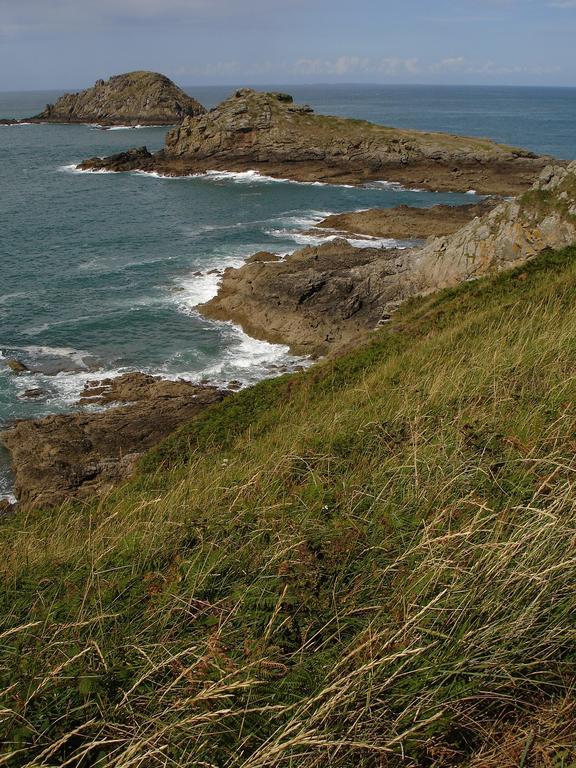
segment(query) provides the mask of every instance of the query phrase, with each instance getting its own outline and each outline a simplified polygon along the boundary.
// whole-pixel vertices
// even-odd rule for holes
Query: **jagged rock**
[[[42,398],[47,396],[47,392],[40,388],[31,388],[33,389],[28,389],[23,393],[23,397],[30,399],[37,399]]]
[[[98,80],[93,87],[77,93],[65,94],[54,104],[50,104],[40,113],[30,119],[37,122],[80,123],[97,123],[104,126],[117,125],[169,125],[177,123],[186,117],[204,114],[205,109],[199,102],[189,96],[164,75],[158,73],[143,71],[135,71],[111,77],[108,81]]]
[[[484,216],[471,222],[452,235],[433,239],[419,252],[415,266],[415,283],[420,291],[431,291],[490,273],[513,267],[531,258],[547,248],[561,248],[576,242],[576,212],[570,212],[576,200],[576,160],[566,167],[546,168],[530,190],[514,200],[502,203]]]
[[[318,234],[317,229],[330,229],[336,231],[344,236],[351,235],[382,238],[391,238],[404,240],[423,239],[433,236],[447,235],[459,229],[475,217],[484,215],[498,204],[498,200],[491,198],[475,204],[454,206],[446,205],[438,205],[428,208],[417,208],[404,205],[386,209],[374,209],[330,215],[316,225],[308,234]]]
[[[247,333],[255,337],[289,345],[294,352],[319,356],[333,348],[349,342],[367,329],[375,326],[381,316],[381,305],[391,298],[399,302],[398,276],[410,268],[409,252],[369,248],[361,249],[353,247],[345,240],[336,240],[317,247],[307,247],[278,262],[250,262],[237,269],[230,268],[225,271],[217,296],[198,308],[202,313],[214,319],[230,320],[241,325]]]
[[[360,120],[315,115],[310,107],[295,105],[289,95],[241,89],[205,115],[187,117],[167,135],[164,149],[142,167],[170,175],[178,175],[213,170],[241,171],[256,169],[268,175],[306,181],[360,184],[370,180],[388,180],[435,190],[467,191],[472,188],[482,193],[514,194],[527,188],[549,159],[536,157],[533,153],[497,144],[489,140],[385,127]]]
[[[576,242],[576,161],[568,166],[545,170],[532,189],[515,200],[504,202],[450,235],[432,239],[422,248],[399,251],[377,248],[353,248],[346,240],[337,240],[316,248],[305,248],[275,263],[257,261],[226,270],[217,296],[199,308],[206,316],[238,323],[251,335],[274,342],[289,344],[293,351],[319,355],[335,350],[390,319],[398,304],[408,297],[433,291],[521,264],[546,248],[561,248]]]
[[[76,413],[16,422],[11,428],[1,434],[0,438],[10,452],[15,472],[15,494],[22,508],[50,507],[69,499],[77,499],[104,492],[116,483],[129,476],[142,453],[209,406],[222,400],[229,392],[210,386],[199,386],[185,381],[168,381],[141,373],[130,373],[115,379],[89,383],[83,394],[83,402],[102,405],[116,402],[129,403],[97,413]]]
[[[20,361],[14,358],[10,358],[5,361],[6,365],[15,373],[18,374],[25,373],[29,371],[28,367]]]
[[[147,147],[143,146],[103,158],[95,157],[85,160],[79,167],[84,170],[105,170],[118,172],[119,171],[134,170],[144,167],[152,158],[152,154],[148,151]]]
[[[246,258],[246,263],[255,263],[274,262],[280,260],[280,256],[276,254],[270,252],[264,251],[260,251]]]

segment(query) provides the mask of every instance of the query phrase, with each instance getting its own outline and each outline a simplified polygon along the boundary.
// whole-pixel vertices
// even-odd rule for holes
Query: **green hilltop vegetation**
[[[560,252],[547,252],[519,269],[409,302],[362,347],[303,372],[258,384],[213,407],[146,456],[135,479],[100,501],[8,517],[0,524],[0,766],[131,768],[192,766],[232,768],[438,766],[572,766],[576,764],[575,615],[576,246]]]

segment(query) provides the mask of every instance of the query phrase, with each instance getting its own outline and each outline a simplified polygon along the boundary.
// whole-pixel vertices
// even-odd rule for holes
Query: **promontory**
[[[53,104],[48,104],[42,112],[27,120],[27,122],[74,123],[96,123],[104,127],[116,125],[173,125],[189,117],[196,117],[205,113],[205,108],[197,101],[188,95],[166,76],[158,73],[146,71],[134,71],[114,76],[107,80],[98,80],[93,87],[76,93],[65,94]]]
[[[514,195],[529,188],[540,171],[550,160],[525,150],[507,146],[485,139],[388,127],[361,120],[315,114],[311,106],[294,104],[291,96],[283,93],[261,92],[243,88],[206,114],[189,114],[167,135],[164,149],[153,155],[143,147],[106,158],[91,158],[78,166],[86,170],[108,169],[116,171],[147,170],[174,176],[200,173],[210,170],[244,171],[253,169],[269,176],[307,182],[362,184],[373,181],[388,181],[429,190],[466,192],[473,189],[480,193]]]

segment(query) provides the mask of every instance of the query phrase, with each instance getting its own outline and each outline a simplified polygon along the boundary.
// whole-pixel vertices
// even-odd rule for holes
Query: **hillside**
[[[576,758],[575,639],[576,509],[574,491],[576,324],[576,246],[559,252],[547,251],[518,269],[408,302],[370,344],[304,372],[263,383],[224,400],[176,433],[141,462],[138,476],[103,500],[42,512],[20,513],[0,523],[0,691],[0,766],[217,766],[255,768],[274,766],[466,766],[470,768],[571,766]]]
[[[312,107],[295,104],[289,94],[260,92],[243,88],[204,115],[187,117],[167,134],[164,150],[151,156],[143,147],[138,153],[122,153],[106,158],[92,157],[78,166],[86,170],[106,169],[120,171],[138,168],[170,175],[183,175],[211,170],[243,171],[253,169],[270,176],[293,179],[297,181],[360,184],[373,180],[386,180],[433,190],[466,191],[473,189],[486,194],[517,194],[527,189],[550,158],[539,157],[530,152],[496,143],[488,139],[394,128],[359,120],[314,114]]]
[[[205,112],[204,107],[178,87],[167,77],[159,73],[144,71],[135,71],[114,76],[107,80],[98,80],[93,87],[80,92],[67,94],[59,98],[55,104],[49,104],[41,113],[28,120],[38,122],[83,123],[97,123],[104,126],[137,124],[146,125],[170,125],[178,123],[188,116],[198,116]]]

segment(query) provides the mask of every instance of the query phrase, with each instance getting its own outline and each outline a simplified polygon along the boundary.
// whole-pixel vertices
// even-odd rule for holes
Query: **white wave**
[[[307,367],[312,361],[308,358],[292,355],[287,345],[273,344],[250,337],[239,327],[231,323],[218,322],[225,329],[228,343],[222,359],[202,370],[195,378],[201,379],[205,378],[216,384],[224,385],[231,380],[238,380],[245,385],[252,384],[264,378],[270,378],[298,367]]]
[[[300,181],[284,178],[278,178],[265,175],[256,170],[241,171],[209,170],[203,172],[180,175],[168,174],[164,174],[154,171],[148,171],[136,170],[131,173],[139,175],[165,179],[201,179],[209,181],[222,182],[231,182],[241,184],[293,184],[303,186],[334,186],[346,188],[354,188],[354,185],[342,184],[330,184],[326,182],[314,182]]]
[[[166,128],[166,125],[144,125],[140,124],[132,125],[115,125],[111,126],[94,123],[84,124],[87,125],[91,128],[97,130],[109,131],[130,130],[135,130],[151,128]]]
[[[370,189],[377,189],[379,188],[392,191],[403,192],[425,192],[426,190],[419,188],[409,188],[404,186],[400,183],[383,180],[376,180],[378,181],[367,182],[363,187]]]
[[[316,246],[339,239],[344,239],[354,247],[363,248],[404,248],[408,247],[407,241],[402,241],[390,238],[382,238],[365,236],[361,237],[357,236],[351,236],[345,233],[328,230],[326,234],[318,233],[309,233],[297,232],[284,229],[268,230],[270,235],[283,239],[291,239],[299,245],[311,245]]]
[[[64,172],[76,174],[114,174],[119,172],[107,169],[81,169],[75,164],[68,164],[59,167],[58,169],[60,172]]]
[[[288,214],[282,215],[274,219],[270,219],[268,223],[276,223],[285,227],[292,227],[306,229],[312,228],[327,217],[334,213],[331,211],[310,210],[305,212],[298,212],[292,215]]]
[[[57,347],[34,345],[15,347],[15,348],[35,357],[61,358],[72,361],[75,365],[81,368],[88,368],[86,360],[94,358],[91,354],[77,349],[65,347]]]
[[[467,195],[477,195],[477,193],[475,189],[471,189],[466,192]]]

